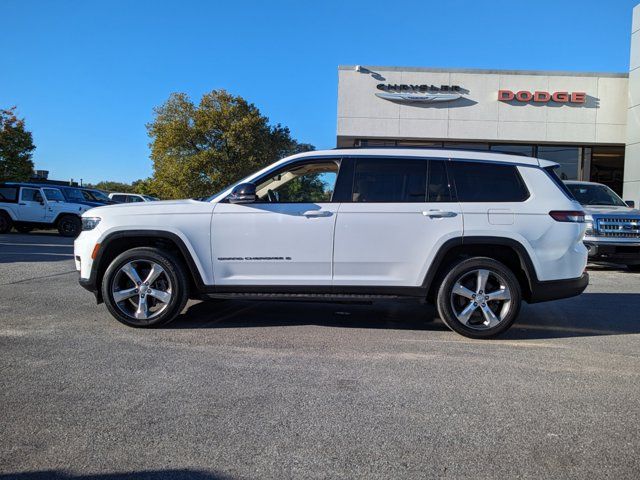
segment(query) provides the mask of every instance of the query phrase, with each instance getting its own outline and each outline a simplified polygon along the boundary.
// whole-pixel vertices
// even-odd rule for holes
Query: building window
[[[539,158],[549,160],[557,163],[561,166],[555,171],[562,180],[575,180],[579,179],[579,169],[581,154],[581,148],[572,146],[562,146],[539,146],[537,156]]]
[[[620,146],[605,147],[601,146],[593,146],[591,156],[590,180],[594,182],[602,183],[608,186],[619,195],[622,195],[623,183],[624,157],[624,147]]]
[[[489,145],[486,143],[476,143],[454,142],[444,142],[444,148],[463,149],[485,151],[489,149]]]
[[[495,144],[490,146],[491,151],[512,154],[517,154],[531,157],[534,156],[534,148],[532,145],[510,144]]]

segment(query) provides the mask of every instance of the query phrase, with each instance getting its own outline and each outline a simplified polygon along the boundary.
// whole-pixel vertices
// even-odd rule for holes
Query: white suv
[[[527,157],[467,151],[414,149],[341,149],[303,153],[281,160],[204,201],[182,200],[99,207],[83,217],[83,231],[75,243],[75,257],[81,285],[93,292],[117,320],[132,326],[155,326],[176,318],[189,298],[217,298],[363,301],[408,298],[437,304],[440,316],[450,328],[468,337],[487,338],[507,330],[517,316],[522,301],[537,302],[579,295],[587,286],[584,212],[554,173],[554,163]]]
[[[24,183],[0,183],[0,233],[5,233],[10,231],[12,227],[22,233],[27,233],[36,227],[45,229],[56,228],[61,235],[69,237],[76,237],[81,232],[81,214],[88,210],[92,206],[77,203],[67,202],[60,189],[54,186]]]

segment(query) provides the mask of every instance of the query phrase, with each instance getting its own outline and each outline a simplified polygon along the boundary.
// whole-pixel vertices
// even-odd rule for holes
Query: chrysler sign
[[[549,102],[564,103],[583,104],[586,100],[586,92],[570,92],[562,91],[551,93],[544,91],[538,91],[532,92],[524,90],[514,92],[510,90],[498,90],[498,100],[500,101],[507,102],[515,100],[521,102],[547,103]]]
[[[427,103],[453,101],[459,99],[462,95],[460,86],[456,85],[448,85],[412,84],[378,84],[377,89],[382,91],[375,94],[380,98],[393,101],[412,103]]]

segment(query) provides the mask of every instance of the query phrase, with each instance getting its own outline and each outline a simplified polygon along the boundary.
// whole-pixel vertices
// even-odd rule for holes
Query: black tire
[[[486,257],[475,257],[460,261],[452,266],[449,272],[444,278],[437,295],[437,306],[440,317],[448,327],[466,337],[477,339],[484,339],[494,337],[506,331],[513,323],[518,315],[522,301],[521,288],[519,282],[511,270],[499,261]],[[473,293],[474,299],[453,293],[454,286],[459,282],[461,286],[467,285],[466,293]],[[489,271],[488,278],[485,284],[485,290],[480,290],[478,286],[478,271]],[[487,300],[487,296],[504,291],[503,295],[510,296],[509,300]],[[471,313],[466,324],[458,317],[464,317],[464,311],[468,308]],[[489,319],[492,314],[498,321],[495,326],[491,326]],[[485,314],[486,308],[492,311]]]
[[[0,211],[0,234],[2,234],[10,232],[13,223],[11,218],[6,212],[2,211]]]
[[[60,235],[66,237],[77,237],[81,232],[82,227],[82,223],[80,217],[73,215],[62,215],[57,222],[56,227]]]
[[[14,228],[20,233],[26,234],[30,233],[33,229],[33,227],[22,225],[14,225]]]
[[[183,309],[187,301],[189,284],[185,268],[182,262],[169,252],[157,248],[145,247],[139,247],[124,252],[115,258],[111,263],[103,276],[101,290],[105,305],[114,318],[124,324],[134,327],[155,327],[168,323],[177,317]],[[147,301],[159,303],[149,308],[158,307],[157,313],[151,312],[154,316],[147,318],[136,318],[133,313],[134,307],[139,306],[141,301],[142,286],[135,290],[136,295],[118,303],[114,297],[114,291],[122,291],[119,282],[131,282],[122,288],[134,286],[134,283],[129,276],[123,273],[122,268],[131,263],[135,269],[140,271],[142,281],[147,274],[144,269],[146,265],[159,264],[164,272],[158,280],[150,283],[147,288],[166,294],[162,289],[169,289],[171,297],[165,307],[158,302],[153,294],[147,295]],[[162,280],[166,283],[164,287],[156,283]]]
[[[640,272],[640,264],[636,264],[632,265],[627,265],[627,268],[632,272]]]

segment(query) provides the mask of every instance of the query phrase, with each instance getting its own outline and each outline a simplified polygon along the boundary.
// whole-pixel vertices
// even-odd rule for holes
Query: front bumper
[[[613,238],[585,237],[584,243],[587,248],[589,260],[595,261],[599,260],[632,265],[635,264],[640,264],[640,239]]]
[[[589,283],[589,274],[585,271],[580,277],[572,279],[547,281],[538,281],[533,284],[531,290],[531,296],[528,303],[535,303],[566,298],[573,297],[579,295],[585,290]]]

